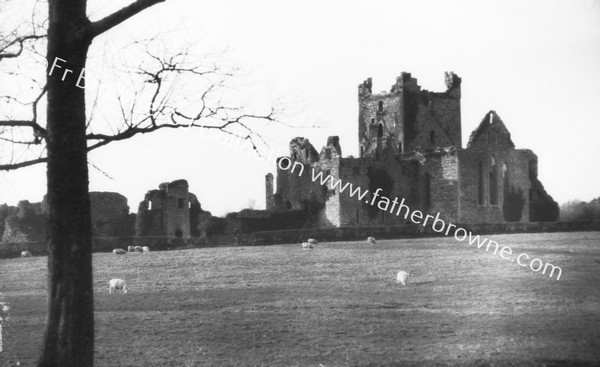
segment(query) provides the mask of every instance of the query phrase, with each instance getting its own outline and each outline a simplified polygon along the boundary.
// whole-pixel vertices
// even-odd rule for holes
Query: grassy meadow
[[[131,366],[474,366],[600,366],[600,232],[494,235],[488,236],[501,244],[511,246],[514,253],[524,253],[562,267],[561,280],[552,279],[450,238],[380,240],[374,247],[362,242],[321,243],[312,250],[302,250],[300,245],[206,248],[117,256],[110,253],[94,253],[94,281],[96,320],[95,366]],[[46,301],[46,257],[0,259],[0,300],[11,307],[3,316],[3,350],[0,354],[0,366],[33,366],[38,355],[45,321]],[[108,294],[108,280],[121,277],[127,281],[129,293]],[[410,271],[407,287],[394,283],[398,270]]]

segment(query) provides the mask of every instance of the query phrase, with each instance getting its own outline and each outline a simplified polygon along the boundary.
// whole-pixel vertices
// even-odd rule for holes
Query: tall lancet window
[[[478,167],[478,204],[483,206],[484,202],[484,193],[483,195],[484,190],[484,186],[483,167],[483,162],[480,161]]]
[[[497,186],[498,188],[497,180],[496,163],[494,157],[491,157],[491,165],[489,175],[490,179],[489,183],[490,191],[490,205],[497,205],[498,203]]]
[[[425,174],[425,203],[424,203],[426,208],[429,209],[431,208],[431,180],[430,175],[427,171]]]

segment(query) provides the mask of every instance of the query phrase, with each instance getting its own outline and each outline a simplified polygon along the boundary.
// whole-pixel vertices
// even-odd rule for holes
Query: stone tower
[[[146,193],[144,200],[140,203],[136,220],[136,236],[165,236],[177,238],[190,239],[190,195],[188,191],[188,182],[182,179],[167,183],[160,184],[158,190],[151,190]]]
[[[358,134],[359,141],[360,157],[381,157],[385,150],[385,155],[407,152],[417,148],[424,149],[446,146],[461,148],[460,90],[461,79],[455,74],[451,72],[445,73],[445,79],[447,90],[441,93],[422,90],[410,73],[403,72],[396,80],[390,91],[377,94],[372,94],[372,78],[368,79],[358,86],[359,108]]]
[[[265,179],[266,201],[266,205],[265,209],[268,210],[272,210],[274,207],[274,191],[273,180],[274,178],[272,173],[268,173],[265,175]]]

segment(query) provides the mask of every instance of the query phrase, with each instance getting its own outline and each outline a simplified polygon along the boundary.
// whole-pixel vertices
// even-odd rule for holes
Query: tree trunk
[[[77,86],[77,79],[85,65],[87,52],[92,39],[86,34],[88,22],[85,12],[86,1],[49,0],[49,15],[47,60],[50,70],[57,57],[62,59],[47,77],[47,143],[48,155],[47,174],[49,218],[48,235],[48,298],[47,321],[42,354],[37,366],[50,367],[82,367],[93,366],[94,327],[93,300],[91,225],[88,180],[85,103],[84,89]]]

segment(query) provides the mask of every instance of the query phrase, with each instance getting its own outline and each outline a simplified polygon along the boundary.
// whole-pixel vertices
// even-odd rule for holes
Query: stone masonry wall
[[[462,144],[461,139],[460,99],[448,93],[436,93],[425,91],[420,92],[419,108],[417,114],[417,135],[411,142],[407,143],[407,149],[418,147],[422,149],[430,148],[452,146],[460,148]]]
[[[375,155],[378,147],[378,133],[379,125],[381,125],[382,131],[381,147],[387,146],[389,140],[389,144],[395,149],[393,153],[397,153],[404,149],[398,144],[403,144],[404,140],[404,130],[401,121],[401,111],[402,95],[398,93],[377,94],[359,99],[359,145],[362,150],[362,156],[366,156]],[[381,111],[379,108],[380,102],[382,106]]]
[[[91,209],[92,229],[93,236],[100,237],[129,236],[133,235],[133,227],[129,217],[129,207],[127,204],[127,199],[121,194],[110,192],[89,192]]]
[[[274,201],[274,189],[273,182],[274,178],[272,174],[268,173],[265,177],[265,195],[266,201],[265,206],[266,210],[271,210],[273,209],[275,204]]]
[[[341,222],[340,214],[341,210],[340,205],[340,195],[337,188],[332,190],[331,179],[337,180],[340,176],[340,157],[334,149],[324,147],[321,153],[321,160],[313,166],[314,168],[323,172],[331,177],[330,181],[325,185],[320,185],[320,181],[316,183],[321,186],[322,193],[325,193],[325,206],[322,217],[320,219],[320,226],[323,227],[332,226],[339,227]],[[325,149],[330,149],[329,158],[326,157]]]
[[[423,184],[421,200],[427,213],[435,216],[438,212],[443,220],[456,222],[459,214],[458,203],[459,186],[458,157],[455,149],[448,149],[433,153],[425,154],[425,160],[423,164],[423,173],[420,180]]]
[[[490,111],[484,117],[480,124],[471,134],[467,148],[459,151],[460,167],[460,211],[460,221],[466,223],[488,223],[510,221],[528,222],[531,183],[530,176],[530,164],[537,164],[537,156],[529,150],[516,150],[513,143],[508,130],[501,119],[494,111]]]
[[[505,189],[521,192],[524,200],[520,222],[529,222],[529,193],[530,185],[528,172],[529,160],[538,160],[531,151],[527,150],[497,149],[482,147],[459,151],[460,167],[460,223],[492,223],[505,221],[503,208]],[[490,172],[494,172],[496,187],[496,202],[494,205],[491,194]],[[481,187],[483,195],[483,202],[479,202],[480,181],[479,176],[479,165],[481,161],[483,175]],[[504,175],[508,175],[509,187],[505,187]]]
[[[151,190],[147,192],[144,199],[140,204],[138,210],[138,214],[136,218],[136,236],[165,236],[185,239],[189,239],[191,235],[190,228],[190,215],[191,201],[188,189],[188,184],[186,180],[177,180],[170,183],[164,183],[160,185],[158,190]]]
[[[405,204],[412,210],[420,208],[418,175],[419,170],[417,161],[410,159],[404,160],[387,155],[387,159],[376,160],[372,157],[360,158],[345,158],[341,160],[341,178],[344,183],[352,183],[353,188],[360,187],[363,191],[368,189],[369,193],[362,201],[358,200],[358,195],[351,197],[348,189],[340,195],[341,226],[368,225],[396,225],[406,223],[403,211],[400,216],[396,215],[397,209],[392,210],[393,204],[386,205],[386,201],[380,202],[381,198],[377,198],[372,206],[372,193],[383,186],[375,181],[379,178],[377,172],[391,179],[391,186],[388,193],[379,193],[392,201],[395,197],[399,203],[405,197]]]
[[[342,158],[338,137],[330,137],[319,155],[306,138],[294,138],[290,144],[291,160],[304,163],[306,171],[303,177],[282,169],[278,169],[277,192],[274,196],[276,210],[301,210],[306,207],[324,207],[316,216],[316,224],[321,227],[392,225],[400,225],[411,220],[391,213],[384,199],[376,199],[371,206],[372,193],[381,188],[381,196],[405,201],[411,211],[417,210],[435,216],[438,212],[445,221],[475,223],[526,222],[531,218],[548,221],[557,218],[557,206],[536,176],[537,158],[530,150],[516,150],[506,126],[494,111],[490,111],[471,135],[466,149],[462,149],[461,114],[461,78],[450,72],[445,75],[446,91],[441,93],[423,90],[409,73],[402,73],[388,92],[373,94],[371,78],[358,86],[359,117],[358,121],[359,157]],[[349,196],[349,190],[341,194],[329,184],[325,187],[311,180],[311,168],[342,181],[342,185],[351,184],[354,189],[368,190],[369,194],[361,200]]]
[[[188,195],[188,183],[184,180],[176,180],[167,185],[167,197],[165,203],[165,217],[166,233],[171,236],[179,237],[187,239],[191,237],[190,228],[190,215],[189,217],[190,201]]]
[[[462,147],[461,136],[460,85],[461,79],[452,73],[446,73],[446,84],[448,89],[444,92],[438,93],[422,90],[415,79],[408,73],[402,73],[389,92],[383,92],[379,94],[373,94],[371,88],[373,82],[369,78],[359,86],[359,136],[360,156],[381,155],[382,149],[388,145],[392,148],[389,154],[395,154],[417,148],[424,149],[434,148],[438,146],[454,146],[458,148]]]

